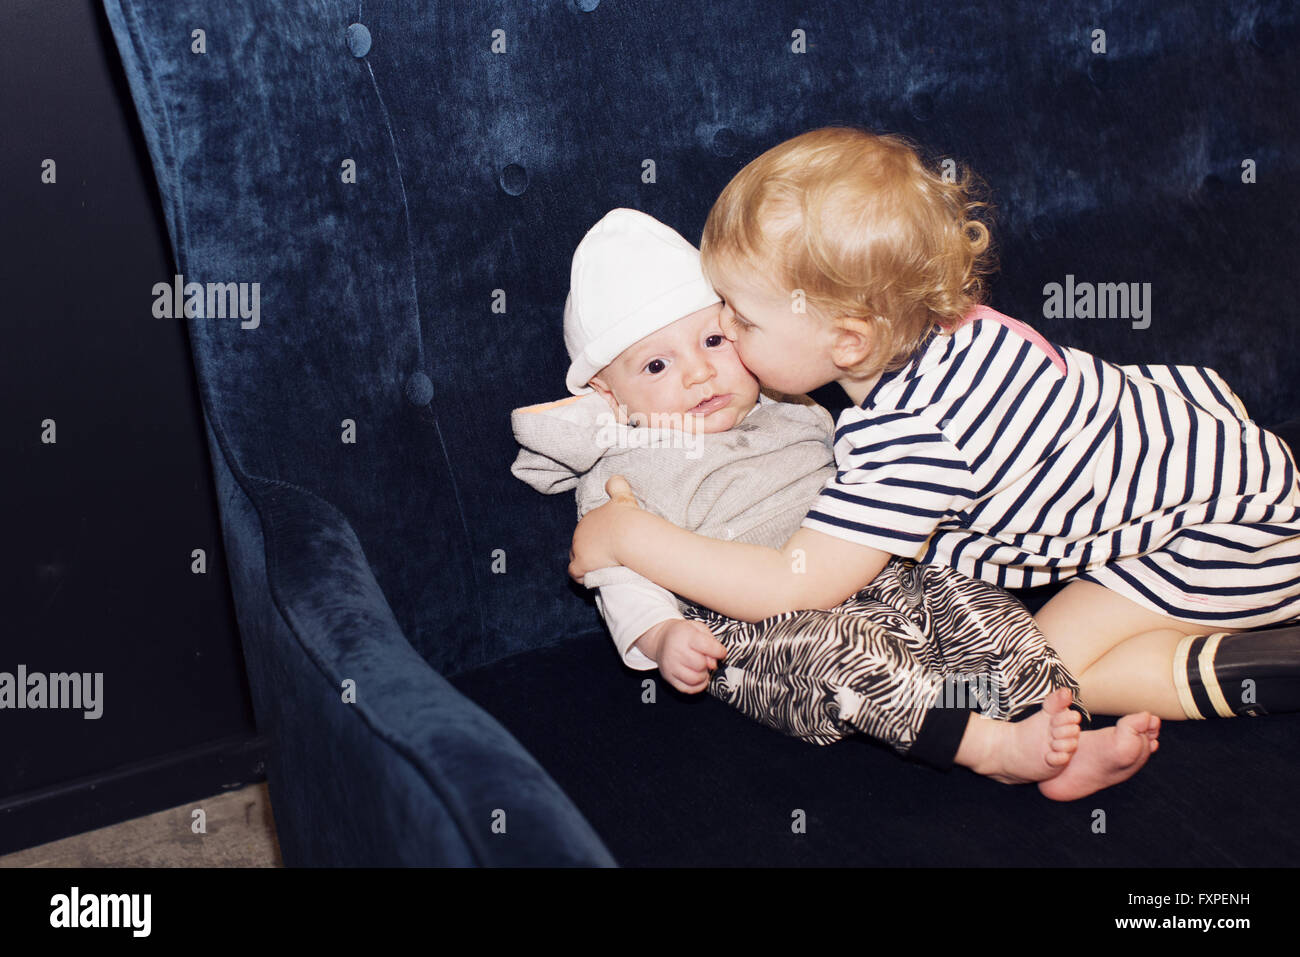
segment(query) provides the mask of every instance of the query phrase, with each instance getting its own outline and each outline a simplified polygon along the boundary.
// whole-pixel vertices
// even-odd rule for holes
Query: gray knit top
[[[710,537],[780,548],[790,539],[826,482],[835,474],[833,447],[834,423],[829,413],[806,396],[773,398],[761,393],[753,409],[730,430],[711,434],[692,434],[665,428],[633,427],[617,423],[605,399],[593,392],[550,403],[515,409],[511,416],[512,429],[521,449],[511,467],[512,474],[547,495],[575,489],[578,518],[609,500],[603,486],[612,475],[625,476],[640,506],[682,528]],[[588,588],[639,578],[629,569],[618,567],[591,571],[583,581]]]

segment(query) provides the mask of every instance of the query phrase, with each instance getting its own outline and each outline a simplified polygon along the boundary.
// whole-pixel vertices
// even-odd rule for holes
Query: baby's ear
[[[602,396],[615,418],[615,421],[619,421],[619,406],[618,401],[611,390],[608,387],[599,377],[593,377],[588,383],[592,389]]]

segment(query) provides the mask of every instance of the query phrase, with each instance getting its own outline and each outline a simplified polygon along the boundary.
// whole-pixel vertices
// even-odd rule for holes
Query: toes
[[[1081,724],[1081,715],[1076,711],[1068,709],[1052,716],[1052,727]]]
[[[1145,734],[1148,730],[1150,721],[1154,716],[1146,712],[1140,712],[1121,717],[1116,724],[1116,728],[1132,734]]]
[[[1062,687],[1054,690],[1043,701],[1042,709],[1050,714],[1056,715],[1068,709],[1072,699],[1072,694],[1069,688]]]

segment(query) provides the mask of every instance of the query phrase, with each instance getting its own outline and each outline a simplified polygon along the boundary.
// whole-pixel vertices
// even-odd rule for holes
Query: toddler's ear
[[[845,369],[851,368],[862,362],[870,356],[876,344],[876,329],[872,319],[859,316],[840,315],[836,321],[836,329],[832,343],[832,360],[839,367]]]

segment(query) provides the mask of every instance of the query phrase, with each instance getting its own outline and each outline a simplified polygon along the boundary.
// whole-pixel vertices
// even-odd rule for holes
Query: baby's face
[[[726,431],[742,420],[758,402],[759,382],[742,364],[732,342],[725,336],[720,325],[723,303],[717,303],[681,319],[633,344],[594,377],[589,384],[604,396],[621,423],[681,429],[687,416],[694,420],[686,429],[699,434]]]

